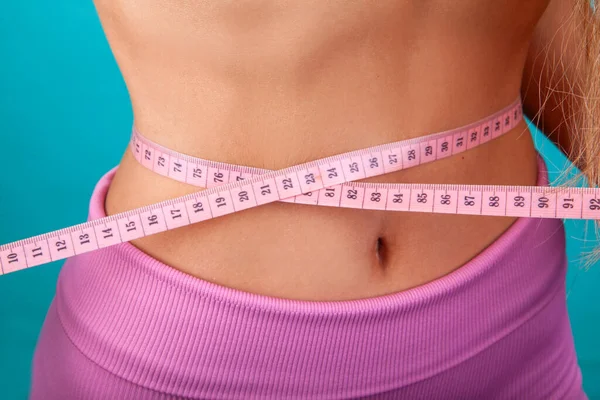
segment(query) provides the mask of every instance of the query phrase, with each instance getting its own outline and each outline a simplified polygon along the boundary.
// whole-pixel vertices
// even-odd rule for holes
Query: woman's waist
[[[461,266],[493,241],[513,223],[515,219],[448,215],[431,215],[318,207],[284,203],[274,203],[214,220],[138,240],[134,244],[165,263],[195,276],[238,289],[281,297],[317,300],[336,300],[369,297],[403,290],[432,280]],[[504,136],[482,146],[440,161],[370,179],[381,182],[461,183],[466,184],[513,184],[532,185],[536,183],[536,155],[525,124],[521,123]],[[110,214],[174,197],[198,190],[193,187],[168,179],[143,168],[127,153],[111,185],[106,205]]]
[[[62,270],[57,291],[56,308],[66,333],[80,351],[107,370],[136,383],[185,396],[181,388],[215,388],[210,384],[197,384],[220,377],[216,388],[229,387],[234,374],[239,384],[258,385],[270,373],[274,390],[285,392],[291,370],[303,376],[295,382],[320,382],[316,385],[303,385],[316,393],[333,392],[342,378],[359,386],[365,371],[371,371],[369,388],[363,394],[403,388],[453,370],[472,384],[468,364],[476,374],[492,359],[496,360],[497,374],[482,374],[499,385],[491,393],[516,380],[515,371],[535,371],[525,377],[519,372],[519,379],[539,383],[538,369],[526,365],[555,365],[549,359],[565,358],[565,351],[569,351],[569,370],[575,367],[564,300],[564,277],[566,265],[563,234],[558,220],[520,219],[479,255],[458,270],[422,286],[386,296],[353,301],[315,302],[297,301],[256,295],[214,284],[173,269],[127,243],[78,256],[69,261]],[[90,211],[90,218],[100,217],[111,173],[97,185]],[[237,261],[237,270],[243,270],[252,261],[241,257]],[[242,348],[245,357],[220,357],[224,354],[238,354]],[[438,381],[446,390],[448,380],[438,376]],[[490,384],[482,383],[481,390],[490,390]],[[194,394],[200,397],[213,397],[204,392]],[[378,346],[368,346],[377,337]],[[230,252],[237,255],[236,249],[229,245]],[[351,393],[360,386],[347,387]],[[551,373],[560,382],[564,377]],[[327,282],[334,290],[336,281]],[[449,343],[447,337],[460,338]],[[457,383],[457,390],[466,386]]]

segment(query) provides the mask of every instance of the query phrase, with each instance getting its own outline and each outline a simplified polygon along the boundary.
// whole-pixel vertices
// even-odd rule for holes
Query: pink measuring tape
[[[513,129],[522,118],[522,103],[518,100],[508,107],[478,122],[453,130],[341,154],[275,171],[271,171],[204,160],[182,154],[153,143],[133,130],[131,148],[137,160],[145,167],[173,179],[207,189],[199,192],[0,246],[0,274],[5,274],[80,254],[277,201],[316,205],[376,210],[525,217],[578,219],[600,219],[600,189],[563,187],[367,183],[354,181],[408,168],[454,155],[478,146],[498,137]]]

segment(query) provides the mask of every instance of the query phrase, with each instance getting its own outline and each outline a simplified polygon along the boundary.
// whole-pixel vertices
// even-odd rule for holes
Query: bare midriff
[[[510,104],[519,96],[530,37],[549,0],[495,2],[475,0],[322,1],[318,0],[214,0],[208,1],[96,0],[99,15],[131,96],[136,126],[146,137],[173,150],[210,160],[270,169],[277,169],[335,154],[459,127],[481,119]],[[401,291],[433,280],[461,267],[493,242],[513,223],[515,218],[384,212],[275,203],[134,241],[134,245],[173,268],[214,283],[253,293],[302,300],[343,300],[370,297]],[[370,179],[383,182],[535,185],[537,177],[536,152],[524,121],[505,136],[460,155],[418,167]],[[113,214],[199,190],[194,187],[168,179],[142,168],[127,151],[108,192],[106,213]]]

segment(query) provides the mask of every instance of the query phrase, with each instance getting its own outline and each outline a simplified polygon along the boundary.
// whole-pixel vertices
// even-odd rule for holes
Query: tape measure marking
[[[380,154],[365,149],[366,153],[359,156],[351,157],[349,162],[341,163],[337,161],[325,169],[310,171],[314,175],[322,174],[337,175],[342,170],[346,176],[355,176],[357,180],[401,170],[448,157],[476,147],[499,137],[513,129],[522,120],[522,106],[519,98],[512,104],[490,116],[474,123],[455,129],[417,138],[389,144]],[[268,170],[206,160],[177,152],[155,143],[144,137],[134,127],[130,144],[130,148],[135,158],[142,166],[163,176],[202,188],[208,188],[227,183],[239,181],[265,174]],[[308,192],[281,201],[312,205],[341,206],[341,185],[335,185],[320,190],[320,192]],[[356,183],[356,188],[366,188],[365,183]],[[271,190],[269,185],[264,185],[261,190]]]
[[[370,162],[370,158],[384,159],[384,154],[396,154],[404,156],[405,152],[395,153],[397,148],[415,150],[415,160],[407,153],[407,161],[421,163],[428,158],[417,157],[417,150],[421,150],[421,143],[443,144],[435,135],[358,150],[258,175],[251,169],[235,166],[231,169],[250,175],[244,180],[225,183],[225,163],[205,162],[218,173],[223,173],[223,184],[195,193],[114,215],[0,246],[0,271],[4,274],[62,259],[183,226],[284,199],[305,200],[303,193],[333,193],[325,189],[341,184],[340,191],[332,196],[315,196],[308,204],[379,210],[514,216],[521,217],[600,219],[600,190],[589,188],[569,188],[518,186],[357,183],[348,182],[387,172],[384,167]],[[497,117],[484,125],[481,132],[488,132],[488,139],[480,138],[479,144],[492,139],[491,131],[503,132],[502,123],[508,121],[507,128],[517,122],[505,111],[501,117]],[[467,131],[462,130],[463,145],[456,145],[456,135],[452,134],[446,151],[434,151],[435,159],[462,152]],[[180,156],[164,164],[176,167],[178,176],[188,176],[180,161],[188,156]],[[413,164],[398,162],[404,169]]]

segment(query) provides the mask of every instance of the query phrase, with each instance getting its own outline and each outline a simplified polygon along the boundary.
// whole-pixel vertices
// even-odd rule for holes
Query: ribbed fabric
[[[127,243],[72,258],[64,265],[59,278],[56,295],[48,313],[35,354],[31,398],[48,400],[89,399],[329,399],[352,398],[406,399],[585,399],[566,308],[565,281],[566,265],[564,229],[560,220],[519,219],[495,242],[463,267],[433,282],[400,293],[362,300],[333,302],[311,302],[288,300],[251,294],[209,283],[175,270]],[[104,198],[114,170],[101,179],[92,197],[90,219],[104,216]]]

